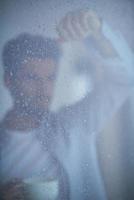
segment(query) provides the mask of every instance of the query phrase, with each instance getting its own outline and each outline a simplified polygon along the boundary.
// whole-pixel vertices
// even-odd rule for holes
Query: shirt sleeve
[[[80,109],[84,110],[83,115],[83,119],[85,118],[84,115],[86,116],[87,126],[92,132],[101,131],[105,126],[108,122],[119,109],[123,104],[128,97],[132,94],[134,83],[134,67],[133,65],[134,61],[134,57],[132,51],[123,37],[119,32],[114,32],[105,22],[103,25],[103,32],[105,36],[109,40],[116,51],[118,56],[111,58],[104,58],[100,55],[99,55],[97,51],[91,51],[89,44],[89,56],[95,64],[96,69],[96,73],[98,69],[97,67],[101,67],[102,73],[101,81],[97,81],[94,75],[94,83],[96,83],[93,92],[88,94],[88,97],[83,101],[84,107]],[[88,48],[87,43],[86,46]]]
[[[105,37],[110,41],[118,56],[115,58],[110,58],[103,60],[104,66],[107,73],[107,80],[108,80],[125,85],[132,85],[133,87],[134,81],[134,55],[132,51],[126,41],[123,37],[121,33],[119,31],[114,32],[108,25],[108,24],[104,22],[103,24],[103,28],[102,30]]]

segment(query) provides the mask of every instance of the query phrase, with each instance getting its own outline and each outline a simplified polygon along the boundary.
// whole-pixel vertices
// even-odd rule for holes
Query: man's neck
[[[32,113],[25,112],[21,110],[11,109],[13,110],[9,111],[3,121],[5,127],[10,130],[23,131],[29,131],[39,127],[40,126],[44,116],[44,112]]]

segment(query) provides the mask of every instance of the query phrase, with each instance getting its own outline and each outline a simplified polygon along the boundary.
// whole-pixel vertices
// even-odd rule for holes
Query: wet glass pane
[[[1,27],[0,36],[0,94],[0,187],[1,197],[5,200],[13,200],[17,199],[26,200],[109,200],[130,200],[134,199],[133,187],[134,183],[134,137],[133,133],[134,127],[133,123],[134,105],[133,101],[134,81],[134,27],[133,22],[134,16],[133,11],[134,5],[133,1],[112,1],[64,0],[51,0],[47,1],[39,0],[20,1],[14,0],[0,1],[0,23]]]

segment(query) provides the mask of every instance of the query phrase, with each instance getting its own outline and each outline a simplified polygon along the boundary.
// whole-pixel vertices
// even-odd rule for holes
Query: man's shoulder
[[[73,126],[74,122],[76,125],[77,121],[81,121],[82,119],[82,118],[86,117],[89,112],[90,100],[89,96],[87,96],[85,97],[79,101],[71,105],[64,106],[58,113],[58,118],[63,125],[71,126],[71,123]]]

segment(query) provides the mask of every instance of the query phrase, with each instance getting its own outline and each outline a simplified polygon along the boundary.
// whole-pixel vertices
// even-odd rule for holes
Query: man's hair
[[[28,61],[26,60],[29,58],[33,58],[44,59],[49,58],[53,59],[57,62],[61,53],[60,50],[59,46],[56,40],[40,36],[41,35],[33,35],[25,33],[19,35],[14,39],[9,40],[5,45],[3,49],[3,55],[2,53],[3,63],[5,73],[12,73],[12,74],[16,73],[17,70],[21,68],[22,64],[23,64]]]

